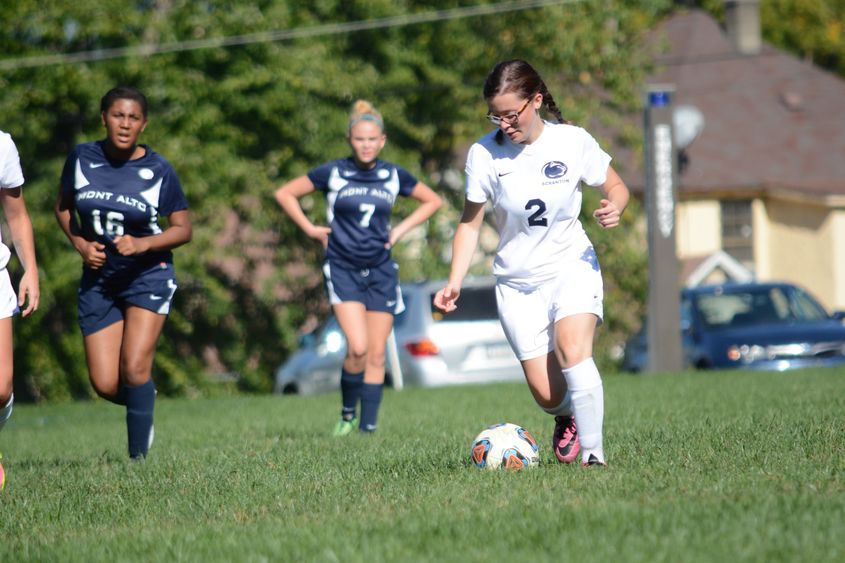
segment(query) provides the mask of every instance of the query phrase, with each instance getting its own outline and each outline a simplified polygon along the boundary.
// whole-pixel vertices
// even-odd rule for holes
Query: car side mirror
[[[832,314],[832,318],[836,320],[842,321],[845,320],[845,311],[839,310],[841,311],[834,311]]]

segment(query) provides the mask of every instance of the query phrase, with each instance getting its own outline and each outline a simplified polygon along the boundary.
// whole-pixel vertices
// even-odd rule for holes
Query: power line
[[[289,40],[321,36],[337,35],[347,33],[452,20],[475,16],[493,15],[556,5],[581,3],[588,0],[520,0],[496,4],[472,6],[416,14],[404,15],[344,23],[335,23],[295,29],[261,32],[250,34],[176,42],[163,44],[146,44],[134,46],[49,55],[12,58],[0,60],[0,70],[9,70],[138,56],[146,57],[159,54]]]

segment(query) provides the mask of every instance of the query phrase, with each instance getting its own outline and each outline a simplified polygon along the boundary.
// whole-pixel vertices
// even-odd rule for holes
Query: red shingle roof
[[[705,116],[704,130],[687,150],[689,162],[680,180],[680,191],[687,194],[728,190],[734,192],[785,189],[814,195],[845,194],[845,80],[765,44],[759,55],[745,56],[736,53],[730,41],[713,18],[701,11],[688,11],[673,16],[654,32],[655,47],[668,44],[668,50],[655,57],[657,72],[648,83],[673,83],[676,89],[673,104],[694,104]],[[625,180],[636,191],[642,191],[642,162],[627,162]]]

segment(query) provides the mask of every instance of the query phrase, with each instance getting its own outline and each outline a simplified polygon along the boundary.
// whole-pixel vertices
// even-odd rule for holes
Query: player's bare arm
[[[324,248],[328,246],[328,237],[331,232],[329,227],[314,225],[305,214],[300,204],[299,199],[315,191],[315,187],[309,178],[304,175],[293,179],[277,189],[274,195],[277,202],[294,222],[307,236],[320,242]]]
[[[629,190],[620,177],[611,166],[608,166],[607,178],[601,189],[605,197],[600,202],[600,207],[592,214],[602,228],[612,228],[618,226],[622,214],[627,206],[630,196]]]
[[[478,203],[465,200],[464,210],[454,238],[451,270],[447,286],[437,292],[433,302],[436,308],[447,314],[458,308],[456,303],[460,295],[461,286],[470,264],[477,245],[484,215],[484,203]]]
[[[134,237],[130,235],[116,236],[114,239],[115,247],[122,256],[129,256],[151,251],[169,250],[190,242],[192,238],[192,224],[187,210],[180,210],[172,213],[168,218],[168,226],[161,234],[144,237]]]
[[[398,224],[391,229],[387,248],[394,246],[405,234],[431,217],[442,205],[442,199],[432,189],[422,182],[418,182],[409,196],[421,203],[411,214]]]
[[[105,250],[105,246],[101,243],[94,241],[89,241],[81,236],[79,227],[74,217],[73,212],[74,208],[72,198],[65,198],[60,191],[55,208],[55,214],[60,227],[74,247],[81,256],[85,265],[93,269],[101,268],[105,263],[106,259]]]
[[[18,304],[21,308],[21,314],[25,317],[38,309],[40,297],[40,290],[32,224],[24,202],[22,188],[16,188],[0,190],[0,199],[12,237],[14,246],[24,271],[19,284],[18,295]]]

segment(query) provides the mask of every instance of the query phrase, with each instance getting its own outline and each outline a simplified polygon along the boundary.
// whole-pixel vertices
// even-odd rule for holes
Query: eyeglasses
[[[532,98],[533,97],[529,97],[518,111],[500,116],[494,115],[488,112],[486,118],[492,123],[498,127],[503,121],[508,124],[512,124],[516,122],[521,114],[528,106]]]

